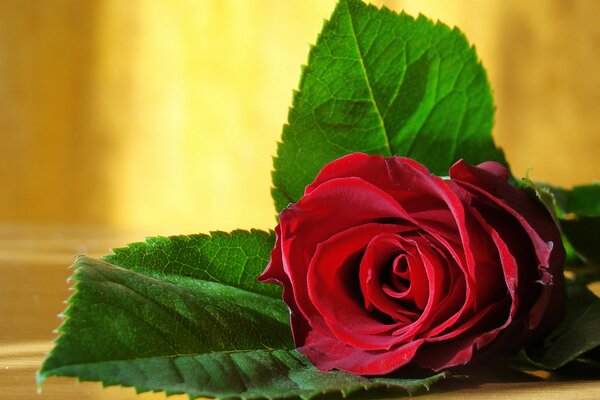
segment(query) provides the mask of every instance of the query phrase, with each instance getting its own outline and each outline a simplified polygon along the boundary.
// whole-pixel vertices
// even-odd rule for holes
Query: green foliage
[[[289,327],[289,310],[283,302],[255,282],[267,261],[273,242],[272,233],[235,231],[232,235],[221,233],[188,237],[154,238],[117,250],[103,261],[80,257],[74,266],[75,294],[71,297],[56,345],[37,374],[40,382],[51,376],[72,376],[84,380],[100,381],[106,385],[134,386],[138,392],[151,390],[172,393],[187,393],[192,397],[242,398],[246,399],[265,398],[275,399],[292,397],[315,398],[325,394],[336,397],[369,391],[370,397],[382,389],[388,395],[410,394],[448,376],[444,373],[421,379],[366,378],[337,371],[320,374],[306,358],[295,351]]]
[[[585,285],[574,282],[568,282],[567,289],[567,300],[565,317],[559,326],[549,335],[545,339],[542,344],[530,349],[527,354],[530,362],[537,367],[550,370],[554,370],[561,367],[594,349],[600,345],[600,299],[588,290]]]
[[[210,235],[198,235],[148,238],[146,242],[129,244],[127,248],[113,249],[113,254],[102,258],[108,262],[141,273],[157,273],[182,276],[231,285],[257,293],[280,299],[281,291],[279,287],[258,282],[257,277],[264,269],[268,262],[275,240],[274,233],[255,230],[249,231],[236,230],[230,233],[214,232]]]
[[[572,246],[583,259],[589,263],[600,266],[600,183],[593,183],[593,184],[577,186],[570,190],[555,188],[552,189],[556,202],[558,212],[561,217],[560,223],[564,234]]]
[[[98,362],[165,356],[208,353],[218,351],[235,351],[265,349],[286,349],[294,348],[288,326],[289,313],[287,307],[280,300],[224,284],[174,275],[167,275],[154,271],[143,274],[124,269],[102,261],[81,257],[75,265],[77,269],[73,277],[76,281],[74,288],[77,292],[70,300],[71,305],[65,313],[66,320],[59,330],[62,334],[57,341],[57,345],[42,367],[41,376],[47,375],[68,366]]]
[[[600,216],[583,216],[570,219],[565,219],[561,220],[561,226],[565,235],[571,244],[580,255],[588,262],[596,266],[600,266]]]
[[[558,207],[564,213],[571,213],[580,216],[596,216],[600,215],[600,183],[592,183],[592,184],[576,186],[571,190],[559,189],[561,188],[552,189],[555,196]]]
[[[495,147],[491,135],[494,110],[493,102],[485,71],[477,59],[476,53],[458,29],[452,29],[441,23],[435,23],[422,16],[415,19],[403,13],[399,15],[385,8],[379,10],[358,0],[340,0],[331,18],[324,26],[315,46],[311,50],[285,126],[274,163],[272,194],[278,211],[301,197],[305,188],[325,164],[348,153],[361,152],[371,154],[408,156],[421,162],[437,175],[446,175],[450,166],[460,158],[472,163],[493,160],[504,162],[503,153]]]

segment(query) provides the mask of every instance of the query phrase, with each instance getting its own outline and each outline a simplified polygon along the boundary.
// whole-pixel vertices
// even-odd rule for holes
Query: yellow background
[[[334,0],[88,0],[0,0],[0,223],[107,225],[145,231],[148,235],[242,228],[271,228],[275,222],[270,193],[271,161],[310,43],[314,43],[323,21],[334,7]],[[497,104],[495,139],[505,150],[515,175],[523,174],[530,165],[534,178],[568,186],[600,178],[600,23],[600,2],[588,0],[463,0],[383,1],[392,9],[424,14],[460,27],[476,47],[488,71]]]

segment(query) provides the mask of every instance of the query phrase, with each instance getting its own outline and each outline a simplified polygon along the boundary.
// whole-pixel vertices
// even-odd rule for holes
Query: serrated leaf
[[[256,277],[266,265],[273,238],[271,233],[237,231],[231,234],[219,233],[186,237],[152,238],[143,243],[135,243],[101,260],[80,257],[74,266],[75,294],[71,297],[56,345],[43,364],[37,376],[40,382],[51,376],[70,376],[85,380],[100,381],[105,385],[134,386],[138,392],[153,390],[171,393],[187,393],[192,397],[245,398],[317,398],[325,394],[335,397],[368,391],[370,395],[382,389],[386,395],[410,394],[446,377],[444,373],[421,379],[365,378],[337,371],[320,374],[307,359],[295,351],[289,326],[289,310],[282,301],[251,282],[250,276]]]
[[[340,0],[329,21],[325,23],[316,44],[311,50],[282,135],[274,165],[272,194],[278,211],[301,197],[305,188],[326,163],[352,152],[364,152],[370,154],[409,156],[424,164],[435,174],[446,175],[450,166],[460,158],[472,163],[493,160],[505,163],[503,153],[494,145],[491,135],[494,110],[493,102],[485,71],[462,33],[441,23],[434,23],[421,15],[417,20],[405,14],[399,15],[385,8],[379,10],[358,0]]]
[[[74,288],[77,292],[70,300],[71,305],[65,313],[67,319],[60,329],[63,334],[57,339],[57,345],[43,365],[41,375],[50,374],[61,367],[96,362],[203,353],[218,351],[234,351],[262,349],[288,349],[293,347],[288,325],[289,313],[287,307],[279,300],[224,284],[157,272],[142,274],[121,268],[103,261],[81,257],[75,265],[77,269],[73,277],[76,282]]]
[[[110,361],[89,365],[67,366],[60,371],[64,375],[77,374],[81,380],[105,380],[106,384],[122,384],[122,377],[126,375],[128,384],[134,386],[140,392],[161,390],[171,394],[186,393],[192,398],[205,397],[255,399],[271,399],[292,398],[313,399],[328,394],[349,397],[367,391],[384,390],[387,395],[403,395],[416,393],[447,377],[448,373],[441,373],[425,379],[368,379],[338,371],[321,373],[314,368],[305,357],[294,350],[258,350],[242,352],[219,352],[190,356],[156,357],[126,361]]]
[[[565,317],[558,327],[544,339],[542,346],[530,349],[527,354],[530,362],[537,367],[550,370],[559,368],[576,359],[583,354],[600,346],[600,299],[588,290],[586,286],[576,282],[569,282],[567,286],[567,300]]]

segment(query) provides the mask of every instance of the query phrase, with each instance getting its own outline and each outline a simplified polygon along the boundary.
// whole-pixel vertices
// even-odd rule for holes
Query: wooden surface
[[[164,394],[148,394],[136,395],[133,389],[114,387],[103,389],[99,383],[77,383],[76,379],[64,378],[49,378],[43,386],[41,394],[37,393],[35,374],[56,335],[53,331],[60,323],[58,316],[65,308],[64,300],[70,295],[69,285],[66,281],[71,272],[67,268],[77,254],[87,254],[97,256],[107,253],[110,247],[120,247],[128,242],[142,239],[141,235],[96,228],[14,226],[0,225],[0,399],[83,399],[165,399]],[[587,399],[600,399],[600,380],[592,381],[495,383],[466,386],[455,385],[444,392],[424,395],[418,399],[562,399],[566,398]],[[186,396],[171,396],[173,400],[186,399]]]

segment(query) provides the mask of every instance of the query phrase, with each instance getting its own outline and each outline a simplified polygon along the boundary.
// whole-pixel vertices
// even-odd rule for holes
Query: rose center
[[[361,288],[367,310],[373,312],[382,312],[398,322],[408,324],[416,320],[422,312],[427,304],[429,297],[428,279],[423,260],[415,241],[416,237],[409,234],[404,237],[391,233],[385,233],[375,237],[370,241],[365,250],[360,267],[361,271]]]
[[[385,283],[384,288],[387,286],[389,290],[392,290],[399,293],[405,292],[409,289],[410,285],[410,271],[407,256],[406,254],[400,254],[393,260],[392,267],[389,274],[389,285]]]

